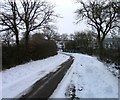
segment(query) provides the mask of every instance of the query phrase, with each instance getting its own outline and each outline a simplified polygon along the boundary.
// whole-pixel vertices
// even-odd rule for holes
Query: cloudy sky
[[[64,18],[58,18],[56,23],[57,29],[58,27],[58,32],[61,33],[68,33],[68,34],[72,33],[76,31],[82,31],[86,29],[87,27],[85,23],[84,22],[78,23],[80,24],[75,24],[75,16],[76,14],[74,13],[77,8],[78,8],[78,4],[75,3],[74,0],[49,0],[49,2],[53,2],[51,3],[56,4],[55,11],[57,14],[61,14],[59,15],[63,17]]]
[[[58,31],[60,34],[64,33],[71,34],[69,33],[74,33],[76,31],[83,31],[88,28],[87,24],[84,23],[86,22],[80,22],[79,24],[75,24],[75,16],[76,14],[74,13],[79,6],[76,2],[75,4],[75,0],[47,0],[48,2],[52,2],[51,3],[56,5],[54,10],[55,10],[56,13],[62,17],[63,18],[57,18],[56,25],[55,23],[56,27],[57,25]],[[4,2],[6,1],[8,0],[4,0]],[[88,0],[83,0],[86,1]],[[19,3],[19,0],[18,1]]]

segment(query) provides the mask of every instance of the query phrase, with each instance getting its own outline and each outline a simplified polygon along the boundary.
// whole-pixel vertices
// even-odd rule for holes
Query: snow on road
[[[62,54],[57,54],[59,55],[56,55],[52,57],[50,57],[46,59],[35,61],[30,62],[22,65],[17,66],[7,70],[0,72],[0,76],[1,74],[3,75],[1,76],[0,77],[0,83],[2,83],[2,88],[0,85],[0,95],[2,91],[2,97],[0,99],[3,98],[12,98],[19,97],[25,93],[34,83],[43,77],[47,74],[51,72],[54,72],[57,68],[61,67],[59,65],[64,62],[70,57]]]
[[[114,76],[113,75],[110,71],[108,71],[105,65],[99,61],[98,61],[96,57],[93,57],[86,55],[74,53],[75,54],[72,54],[75,58],[74,62],[71,67],[68,71],[66,75],[65,75],[63,79],[60,83],[57,88],[51,96],[50,98],[68,98],[74,96],[75,93],[75,97],[80,98],[118,98],[118,79]]]

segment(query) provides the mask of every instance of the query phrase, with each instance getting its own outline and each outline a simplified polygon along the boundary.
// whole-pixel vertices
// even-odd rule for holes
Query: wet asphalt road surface
[[[41,79],[34,84],[29,92],[30,93],[26,93],[28,94],[22,96],[19,100],[26,100],[36,98],[44,98],[48,99],[52,94],[57,87],[60,82],[66,73],[67,71],[70,67],[74,60],[74,59],[71,55],[70,58],[59,66],[62,66],[58,68],[55,72],[51,72]]]

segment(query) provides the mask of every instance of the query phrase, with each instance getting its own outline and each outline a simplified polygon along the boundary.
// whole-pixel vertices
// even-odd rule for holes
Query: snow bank
[[[110,62],[109,64],[104,62],[104,63],[109,71],[113,73],[113,75],[114,75],[118,78],[120,78],[120,72],[119,74],[120,68],[119,70],[120,66],[119,65],[115,65],[114,63],[111,64]]]
[[[41,60],[31,62],[21,65],[14,67],[10,69],[8,69],[4,71],[0,72],[0,84],[1,82],[0,86],[2,83],[2,87],[0,87],[0,90],[1,90],[0,93],[1,94],[2,92],[2,97],[0,98],[12,98],[19,97],[23,94],[26,93],[31,86],[37,81],[43,77],[47,74],[54,71],[58,68],[60,64],[66,61],[66,60],[70,57],[62,54],[58,54],[58,55]]]
[[[118,80],[106,67],[103,63],[98,61],[97,58],[86,55],[74,53],[75,54],[72,54],[75,58],[74,62],[63,79],[60,83],[57,88],[51,96],[50,98],[69,98],[75,96],[77,98],[118,98]]]

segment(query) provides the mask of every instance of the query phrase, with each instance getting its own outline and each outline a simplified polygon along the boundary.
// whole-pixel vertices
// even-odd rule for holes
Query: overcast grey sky
[[[80,22],[80,23],[76,25],[74,22],[75,22],[75,13],[74,13],[77,8],[78,8],[78,4],[74,3],[74,1],[72,0],[49,0],[47,1],[54,3],[52,4],[56,4],[55,11],[57,14],[61,14],[59,15],[63,17],[64,18],[58,18],[56,23],[58,30],[59,33],[69,33],[67,34],[74,33],[76,31],[81,31],[85,30],[88,26],[83,22]]]

